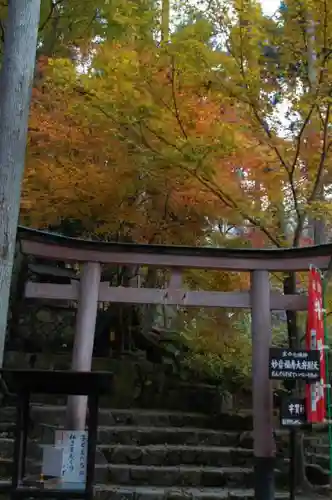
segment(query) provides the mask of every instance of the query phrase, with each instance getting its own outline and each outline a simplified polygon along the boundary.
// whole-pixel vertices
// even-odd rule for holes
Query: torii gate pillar
[[[253,411],[253,427],[255,470],[255,500],[275,500],[274,485],[275,445],[273,433],[273,397],[271,383],[269,379],[269,350],[272,339],[272,333],[270,303],[270,284],[268,271],[262,270],[252,271],[251,279],[252,335],[252,367]]]
[[[79,286],[79,298],[76,322],[76,327],[72,363],[72,370],[90,372],[93,353],[94,340],[96,320],[97,316],[99,288],[101,275],[101,267],[99,263],[91,262],[87,262],[82,267],[82,273]],[[69,430],[84,430],[86,422],[87,400],[87,396],[69,396],[68,400],[66,420],[66,425]]]

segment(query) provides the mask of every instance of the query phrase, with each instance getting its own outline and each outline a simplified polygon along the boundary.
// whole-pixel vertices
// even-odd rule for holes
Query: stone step
[[[304,443],[306,448],[311,451],[321,453],[329,448],[328,441],[328,435],[324,436],[312,432],[304,435]],[[279,449],[281,449],[286,453],[287,453],[289,442],[289,431],[285,429],[276,429],[275,434],[276,443]],[[240,447],[247,448],[253,448],[253,431],[245,431],[243,432],[239,431],[238,436],[238,443]]]
[[[198,445],[199,446],[181,445],[151,445],[145,446],[121,445],[102,445],[98,448],[103,454],[107,461],[112,464],[126,464],[141,465],[166,466],[187,465],[210,466],[246,466],[252,464],[253,450],[231,447],[221,447],[217,446],[213,447]]]
[[[306,445],[307,445],[314,451],[324,452],[323,450],[329,451],[330,446],[327,435],[325,439],[315,435],[306,435],[308,436],[304,436],[304,440]]]
[[[6,478],[11,477],[12,471],[12,463],[13,463],[11,458],[6,458],[0,457],[0,478]]]
[[[231,431],[212,428],[208,427],[208,416],[195,413],[167,412],[160,411],[138,410],[100,410],[100,424],[97,438],[103,443],[130,445],[168,444],[179,445],[200,445],[235,447],[253,449],[253,436],[251,431]],[[54,430],[63,428],[65,413],[65,407],[34,406],[32,414],[33,418],[33,434],[37,437],[45,436],[45,432],[51,437]],[[329,448],[323,436],[314,434],[305,435],[305,446],[308,452],[316,454],[328,454]],[[5,408],[0,411],[0,437],[13,437],[14,408]],[[288,451],[288,441],[289,433],[285,430],[276,430],[276,439],[278,450],[286,455]],[[188,427],[187,422],[198,424]],[[47,440],[43,442],[52,442],[52,438]],[[165,423],[173,424],[165,427]],[[149,426],[149,422],[156,424]]]
[[[237,447],[176,445],[151,445],[145,446],[123,445],[99,445],[98,448],[108,462],[113,464],[152,465],[163,466],[190,465],[222,467],[230,466],[251,467],[253,463],[254,454],[252,449],[249,449]],[[329,470],[329,455],[307,453],[305,449],[306,459],[307,463],[318,465],[323,469]],[[277,456],[277,465],[284,470],[288,468],[289,464],[289,459],[284,455]]]
[[[10,459],[13,455],[14,445],[14,439],[12,438],[2,438],[1,436],[0,441],[0,458]]]
[[[166,466],[185,465],[212,466],[251,466],[253,462],[253,450],[244,448],[237,447],[181,445],[169,445],[165,444],[141,446],[131,445],[116,445],[99,444],[96,450],[100,452],[97,456],[97,462],[116,464],[122,464]],[[329,470],[330,462],[329,455],[312,453],[305,450],[307,464],[319,465],[323,470]],[[0,458],[11,459],[13,455],[14,443],[13,438],[0,438]],[[42,459],[42,452],[41,448],[36,441],[28,442],[27,454],[28,458],[41,461]],[[290,464],[287,455],[279,455],[277,459],[278,466]]]
[[[161,428],[157,427],[116,426],[111,426],[107,427],[99,427],[98,438],[100,443],[107,444],[140,445],[139,446],[164,444],[181,445],[222,446],[236,446],[238,439],[238,433],[230,431],[221,431],[210,429],[168,427]]]
[[[204,489],[192,487],[185,488],[181,487],[162,487],[140,486],[127,487],[120,485],[104,485],[100,484],[95,487],[94,499],[99,500],[240,500],[254,500],[254,489],[235,489],[213,488],[204,488]],[[276,492],[275,496],[275,500],[288,500],[289,496],[289,492]],[[9,481],[0,481],[0,492],[3,493],[9,491],[10,485]],[[297,496],[297,500],[312,500],[314,499],[302,496]],[[8,500],[7,496],[1,495],[1,500]]]
[[[167,466],[156,466],[117,464],[101,464],[96,466],[95,473],[96,483],[117,484],[128,486],[157,486],[206,487],[231,488],[252,488],[254,484],[254,476],[252,467],[201,467],[189,465]],[[12,469],[12,461],[7,459],[0,459],[0,477],[10,477]],[[282,488],[287,485],[288,477],[288,473],[282,472],[277,469],[275,478],[277,487]],[[26,469],[27,473],[36,476],[40,475],[41,464],[36,462],[27,461]]]
[[[311,452],[307,453],[306,454],[306,459],[308,463],[312,464],[317,465],[326,470],[330,470],[330,458],[328,454],[309,453]]]
[[[14,430],[15,426],[14,422],[0,422],[0,438],[3,437],[10,437],[14,435]]]
[[[100,475],[104,475],[105,466],[96,467],[96,480],[100,479],[104,482],[112,484],[162,486],[182,486],[234,488],[240,487],[251,488],[254,484],[254,476],[252,467],[245,468],[237,467],[202,467],[186,465],[174,466],[148,466],[120,464],[109,464],[107,467],[107,479],[101,479]],[[276,470],[276,486],[283,487],[287,484],[289,475]]]
[[[130,425],[160,427],[186,427],[213,428],[217,430],[233,430],[250,431],[252,424],[251,416],[248,416],[246,412],[233,414],[221,414],[214,416],[200,413],[156,410],[128,409],[119,409],[101,408],[99,412],[99,425],[107,426],[110,425]],[[63,425],[65,421],[66,409],[66,405],[51,405],[33,404],[31,407],[31,414],[34,421],[56,425]],[[15,418],[15,407],[7,407],[0,410],[0,423],[13,422]]]
[[[119,426],[101,426],[98,430],[98,443],[103,444],[107,447],[112,444],[116,446],[122,445],[127,446],[144,446],[155,445],[153,446],[171,445],[180,447],[187,446],[239,448],[243,450],[248,450],[249,454],[253,448],[253,441],[251,437],[244,439],[241,438],[241,432],[229,431],[219,431],[206,429],[174,427],[169,427],[165,428],[157,427]],[[315,436],[310,435],[305,438],[305,453],[312,457],[319,456],[319,459],[325,463],[328,459],[330,449],[329,445],[315,443]],[[63,429],[63,426],[41,425],[37,425],[33,430],[32,436],[30,432],[28,436],[41,443],[52,443],[54,438],[54,431],[57,429]],[[6,451],[14,435],[14,423],[0,423],[0,439],[3,444],[1,445]],[[276,440],[278,452],[278,456],[287,457],[289,452],[288,441],[287,435],[282,431],[280,435],[278,431]],[[314,460],[308,460],[312,463],[321,463]],[[218,453],[217,450],[212,453]],[[9,443],[5,441],[9,439]]]
[[[208,429],[204,429],[185,427],[147,427],[127,426],[100,426],[98,429],[98,444],[114,444],[143,446],[152,445],[162,445],[166,444],[177,445],[185,445],[218,446],[234,447],[238,446],[238,433],[231,431],[219,431]],[[42,443],[53,443],[53,434],[55,429],[61,429],[63,427],[37,426],[30,435],[31,438],[39,440]],[[13,436],[7,435],[3,437],[11,437]]]
[[[152,427],[124,426],[120,425],[118,426],[100,426],[98,439],[103,443],[108,444],[139,445],[141,446],[162,444],[183,445],[220,446],[235,447],[239,447],[252,450],[253,446],[252,432],[247,440],[240,437],[244,434],[240,431],[232,431],[201,428],[194,428],[186,427],[182,428],[176,427]],[[278,445],[288,444],[288,433],[284,431],[276,432],[276,441]],[[311,435],[306,441],[306,445],[315,437]]]
[[[230,431],[217,431],[208,429],[168,427],[163,428],[159,427],[116,426],[101,427],[98,428],[98,443],[105,445],[127,445],[136,446],[163,445],[167,444],[172,445],[214,446],[229,447],[236,447],[238,444],[238,433]],[[53,434],[55,429],[43,426],[36,429],[28,437],[42,443],[47,443],[51,444],[54,440]],[[2,439],[12,439],[14,436],[3,435]],[[56,429],[61,429],[61,427],[57,427]]]
[[[119,485],[111,485],[107,486],[104,485],[95,487],[95,498],[102,500],[227,500],[255,500],[254,489],[205,488],[203,489],[192,487],[185,488],[173,487],[158,487],[144,486],[126,487]],[[289,496],[289,492],[277,492],[275,495],[275,500],[288,500]],[[301,496],[297,496],[297,500],[313,500],[306,497]]]
[[[206,428],[188,427],[173,427],[122,425],[114,425],[104,426],[100,425],[98,429],[98,442],[106,444],[140,445],[140,446],[164,444],[179,445],[194,445],[232,447],[238,447],[246,449],[253,449],[253,444],[252,433],[238,431],[225,431]],[[40,439],[44,435],[42,441],[51,443],[53,433],[55,429],[63,429],[63,425],[58,425],[40,424],[33,427],[33,436]],[[310,435],[305,438],[305,447],[308,452],[316,454],[326,454],[330,451],[328,445],[317,443],[315,441],[315,435]],[[276,431],[276,441],[278,450],[287,456],[288,450],[288,433],[284,431]],[[7,438],[13,437],[13,422],[3,422],[0,425],[0,437]],[[45,435],[49,436],[45,441]]]
[[[99,425],[105,426],[112,425],[133,425],[140,426],[167,427],[171,426],[182,427],[186,426],[195,427],[211,427],[211,417],[204,414],[184,412],[133,409],[123,410],[102,408],[99,412]],[[64,423],[66,412],[66,406],[50,405],[32,405],[31,412],[32,418],[38,422],[49,423],[56,425],[60,425]],[[7,407],[0,410],[0,422],[12,422],[15,418],[15,407]]]
[[[108,463],[116,464],[159,465],[171,466],[183,464],[206,466],[227,466],[231,465],[240,466],[252,465],[253,450],[245,449],[231,447],[217,447],[181,445],[150,445],[146,446],[124,445],[110,445],[100,444],[97,449],[102,453]],[[12,458],[14,446],[14,439],[0,438],[0,457],[8,459]],[[37,460],[41,460],[42,452],[40,447],[34,443],[29,442],[27,450],[27,456]]]
[[[227,431],[237,431],[244,446],[251,448],[253,439],[250,423],[251,423],[251,418],[246,411],[239,412],[235,414],[222,414],[217,416],[213,416],[200,413],[158,410],[130,409],[119,409],[101,408],[99,412],[99,425],[104,426],[127,425],[141,427],[191,427]],[[31,413],[34,422],[59,426],[64,425],[65,421],[66,409],[65,405],[44,405],[32,404]],[[12,427],[15,420],[15,407],[0,408],[0,433],[10,427]],[[322,433],[313,432],[305,436],[306,441],[315,442],[315,446],[324,446],[328,445],[328,437],[326,432]],[[287,442],[289,433],[286,429],[276,431],[277,437],[277,441],[283,441]]]

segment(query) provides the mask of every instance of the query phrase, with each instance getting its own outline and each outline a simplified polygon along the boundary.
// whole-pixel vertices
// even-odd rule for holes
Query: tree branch
[[[256,119],[269,140],[268,145],[275,153],[281,165],[284,169],[287,175],[292,193],[294,208],[299,222],[301,218],[301,213],[299,206],[294,180],[294,172],[300,151],[301,137],[306,125],[301,130],[301,135],[297,147],[297,151],[292,165],[290,168],[284,159],[279,149],[274,142],[274,137],[266,121],[261,117],[256,105],[256,104],[248,93],[248,101]],[[240,72],[249,94],[249,88],[244,67],[243,44],[242,28],[240,25],[240,49],[241,53],[240,62]],[[310,118],[312,110],[309,117]]]
[[[301,145],[302,137],[308,124],[309,124],[312,114],[316,106],[316,98],[310,109],[303,123],[299,133],[296,140],[296,149],[293,161],[290,170],[291,174],[293,175],[298,161],[301,149]]]
[[[185,139],[187,140],[188,138],[187,134],[184,127],[181,119],[180,118],[179,110],[178,108],[176,96],[175,81],[175,60],[173,55],[172,60],[171,82],[172,92],[172,97],[174,106],[175,116],[181,131]]]
[[[225,206],[238,212],[242,216],[244,220],[248,220],[251,224],[263,232],[274,245],[281,247],[279,240],[273,236],[267,228],[260,221],[245,213],[243,211],[238,205],[229,195],[219,188],[212,185],[211,182],[205,179],[197,173],[198,170],[203,160],[200,159],[195,169],[191,169],[178,162],[177,167],[184,171],[192,177],[199,181],[206,189],[217,197]],[[161,153],[151,146],[146,138],[142,128],[142,138],[146,146],[151,149],[152,152],[166,159]],[[154,131],[148,130],[155,134],[157,138],[167,142],[164,138],[159,137]],[[181,152],[177,147],[176,149]]]
[[[325,163],[327,157],[329,145],[328,142],[328,132],[329,120],[330,116],[331,104],[328,104],[325,116],[325,120],[323,132],[323,140],[322,151],[320,156],[320,160],[314,185],[312,192],[308,199],[309,203],[315,200],[319,191],[321,187],[322,180]]]
[[[180,162],[176,162],[177,166],[191,176],[195,178],[222,202],[226,206],[238,212],[242,216],[244,220],[247,220],[254,226],[264,233],[271,242],[278,247],[281,247],[279,240],[273,236],[267,228],[263,225],[261,221],[245,213],[231,197],[220,188],[215,186],[208,180],[198,174],[197,172],[205,158],[200,158],[197,163],[196,167],[193,169],[187,167]],[[178,151],[182,156],[183,152],[177,145],[172,143],[152,129],[144,122],[144,127],[160,141],[169,147]],[[145,146],[151,150],[152,152],[165,160],[168,160],[163,154],[150,145],[144,133],[143,124],[139,122],[141,137]],[[110,114],[103,109],[103,107],[95,103],[92,103],[93,106],[114,122],[121,126]],[[80,94],[91,99],[96,96],[79,87],[78,86],[75,90]],[[134,143],[134,147],[139,151],[140,151],[138,144]],[[127,132],[129,131],[129,126],[124,127]],[[133,130],[137,140],[137,131]]]
[[[268,145],[275,153],[286,173],[288,178],[293,199],[294,207],[297,216],[298,222],[301,218],[301,212],[299,206],[296,190],[294,182],[294,174],[295,168],[293,168],[297,161],[298,156],[300,152],[300,142],[299,144],[298,151],[296,154],[296,159],[294,159],[294,162],[290,168],[289,167],[283,158],[280,152],[278,147],[274,144],[269,142]],[[251,103],[252,109],[256,117],[262,128],[270,140],[273,141],[274,139],[270,129],[263,119],[260,116],[258,111],[253,103]]]
[[[316,177],[312,191],[308,199],[308,204],[312,203],[316,198],[318,194],[321,187],[322,180],[324,169],[325,164],[332,141],[329,144],[328,139],[328,130],[330,114],[331,106],[329,103],[327,106],[324,123],[323,138],[323,142],[321,154]],[[298,245],[300,237],[306,217],[306,213],[302,213],[300,218],[294,234],[293,246],[297,246]]]
[[[328,13],[327,0],[324,0],[324,12],[323,31],[323,46],[325,50],[328,46]]]
[[[64,0],[59,0],[55,1],[51,0],[50,4],[51,4],[50,10],[45,20],[39,27],[39,33],[44,30],[44,29],[48,23],[51,19],[55,10]]]
[[[237,204],[237,203],[232,200],[232,204],[226,202],[227,206],[236,210],[242,216],[244,220],[248,220],[254,227],[258,228],[261,232],[265,234],[270,241],[277,247],[281,247],[279,240],[273,236],[269,230],[264,226],[260,220],[253,217],[243,211]],[[193,174],[197,180],[214,194],[218,198],[225,203],[225,199],[230,197],[219,188],[215,188],[209,182],[205,180],[197,174]]]
[[[0,20],[0,38],[3,45],[5,42],[5,31],[4,26],[2,20]]]

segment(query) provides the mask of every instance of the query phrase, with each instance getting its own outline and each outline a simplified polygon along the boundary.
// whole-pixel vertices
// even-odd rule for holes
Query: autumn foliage
[[[25,177],[22,205],[22,219],[30,224],[41,227],[57,224],[63,219],[81,220],[84,233],[108,237],[119,233],[136,241],[198,244],[209,221],[225,218],[236,224],[241,216],[243,190],[237,169],[247,157],[246,175],[263,167],[263,151],[254,151],[252,134],[237,128],[244,120],[232,102],[225,97],[223,103],[205,88],[199,73],[188,75],[175,66],[174,57],[156,50],[148,54],[117,43],[103,48],[96,57],[95,69],[103,73],[103,78],[89,74],[77,80],[74,67],[67,60],[40,60],[38,67],[43,76],[34,88],[31,114],[27,172]],[[219,186],[226,186],[232,195],[222,195]],[[254,206],[255,194],[248,193]]]
[[[331,52],[332,10],[317,0],[304,1],[300,10],[296,1],[288,0],[275,19],[264,17],[259,1],[246,2],[214,0],[202,9],[181,1],[176,9],[173,31],[168,42],[160,37],[160,5],[152,1],[126,1],[87,3],[79,16],[79,3],[63,1],[63,10],[51,12],[43,2],[40,36],[41,41],[32,100],[26,173],[23,185],[21,221],[30,226],[60,231],[70,235],[110,240],[193,245],[280,247],[307,245],[317,241],[317,223],[323,222],[319,242],[329,234],[332,213],[330,199],[331,161],[331,104],[330,85],[332,78]],[[226,273],[199,275],[193,273],[186,277],[189,284],[196,279],[201,286],[224,290],[246,288],[249,278]],[[233,322],[224,315],[225,329]],[[49,19],[54,22],[57,37],[52,31]],[[308,37],[308,28],[313,26],[315,32]]]

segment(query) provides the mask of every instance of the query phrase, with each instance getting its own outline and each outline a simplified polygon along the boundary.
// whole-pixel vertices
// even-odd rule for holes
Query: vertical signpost
[[[309,271],[308,300],[308,315],[306,337],[306,344],[308,349],[309,347],[318,349],[320,353],[321,373],[320,381],[313,387],[306,386],[306,401],[307,405],[308,421],[314,424],[326,422],[327,417],[329,442],[330,466],[329,468],[330,478],[332,477],[332,427],[331,414],[332,410],[331,401],[331,385],[329,379],[328,346],[326,328],[326,312],[324,308],[324,294],[326,286],[318,269],[311,267]]]
[[[308,311],[306,337],[306,350],[318,350],[320,357],[320,377],[317,382],[306,386],[306,402],[307,418],[308,422],[316,424],[324,422],[326,417],[326,382],[325,359],[324,311],[323,308],[323,293],[321,276],[319,270],[311,267],[309,271],[308,298]]]
[[[292,381],[302,380],[306,382],[308,387],[315,386],[319,383],[321,378],[320,351],[316,349],[310,350],[297,350],[282,348],[270,348],[270,379]],[[290,428],[290,439],[294,439],[294,432],[296,428],[302,426],[305,422],[305,418],[306,400],[293,397],[290,392],[287,398],[282,401],[280,414],[281,424]],[[295,455],[290,455],[290,500],[294,500],[295,496]]]
[[[270,379],[275,379],[292,381],[301,380],[306,382],[304,399],[292,396],[291,392],[281,401],[280,416],[281,425],[293,430],[307,423],[317,424],[326,422],[326,414],[330,420],[331,411],[330,404],[330,394],[327,390],[331,386],[327,384],[328,374],[328,364],[325,354],[327,348],[325,340],[325,320],[323,284],[320,270],[310,266],[309,272],[308,293],[308,308],[305,351],[298,350],[270,348]],[[295,473],[294,466],[294,457],[291,457],[291,475],[290,496],[291,500],[295,499],[295,484],[292,479]],[[332,427],[329,419],[329,429],[330,447],[332,443]],[[332,450],[330,450],[330,474],[332,474]],[[328,409],[325,401],[329,402]]]
[[[331,385],[329,371],[329,350],[325,349],[325,369],[327,385],[327,389],[325,393],[326,397],[327,409],[328,428],[329,450],[329,469],[330,483],[332,479],[332,416],[331,393]],[[325,308],[325,295],[327,284],[327,280],[323,282],[323,306],[324,328],[324,332],[325,346],[329,348],[328,343],[327,335],[326,320],[327,316]]]

